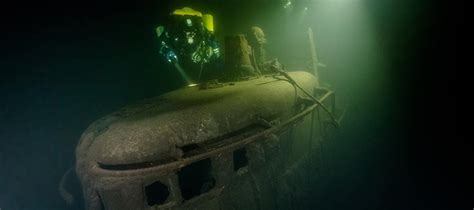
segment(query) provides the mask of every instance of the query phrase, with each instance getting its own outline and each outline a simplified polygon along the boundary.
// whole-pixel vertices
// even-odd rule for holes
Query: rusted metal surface
[[[226,51],[225,60],[226,71],[224,79],[228,79],[232,80],[240,77],[255,76],[259,73],[255,69],[251,62],[251,58],[250,57],[252,50],[244,34],[235,34],[237,35],[227,36],[225,40],[225,47]]]
[[[299,199],[288,195],[300,194],[289,191],[297,189],[302,193],[308,177],[304,177],[318,172],[319,167],[317,155],[319,135],[309,134],[319,132],[320,121],[314,123],[315,110],[319,109],[317,104],[310,104],[301,99],[302,93],[283,78],[270,76],[263,78],[239,82],[212,89],[187,88],[175,91],[123,109],[99,120],[93,124],[84,132],[76,151],[77,164],[76,171],[82,182],[85,200],[86,209],[95,210],[104,209],[196,209],[287,209],[288,205],[294,205]],[[186,199],[186,186],[182,185],[183,174],[191,165],[203,163],[208,159],[210,163],[205,175],[213,179],[204,179],[200,192]],[[166,186],[164,200],[157,204],[150,204],[150,194],[145,189],[156,181]],[[307,72],[294,72],[290,74],[303,88],[312,93],[316,87],[314,77]],[[317,98],[328,106],[333,102],[334,94],[330,91],[320,89],[323,93]],[[240,148],[244,153],[236,153]]]

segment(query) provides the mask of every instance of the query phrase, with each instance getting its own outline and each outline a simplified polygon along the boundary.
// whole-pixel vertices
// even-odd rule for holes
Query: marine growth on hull
[[[312,177],[321,172],[320,149],[325,138],[339,123],[341,117],[336,114],[335,95],[331,90],[320,85],[317,67],[319,63],[316,56],[311,29],[309,30],[312,60],[312,68],[289,72],[277,59],[267,59],[266,49],[267,39],[263,30],[256,26],[250,27],[248,32],[225,37],[223,44],[217,43],[214,33],[213,16],[186,7],[175,10],[171,13],[171,22],[155,28],[160,44],[160,54],[176,71],[186,84],[181,88],[121,109],[94,122],[83,134],[76,151],[76,171],[82,183],[86,209],[90,210],[111,209],[115,210],[162,209],[287,209],[298,205],[299,200],[307,196],[304,187],[315,181]]]

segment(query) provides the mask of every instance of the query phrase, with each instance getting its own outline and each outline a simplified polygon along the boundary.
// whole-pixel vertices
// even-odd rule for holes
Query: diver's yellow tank
[[[213,16],[209,14],[204,14],[202,17],[204,25],[209,31],[214,32],[214,29]]]
[[[183,7],[185,8],[175,10],[171,13],[174,15],[182,15],[182,16],[186,15],[202,17],[202,13],[198,11],[196,11],[189,7]]]
[[[201,12],[191,9],[193,8],[187,7],[183,7],[185,8],[174,10],[172,13],[172,15],[179,15],[183,16],[187,15],[190,16],[194,16],[201,17],[205,27],[207,27],[205,28],[211,32],[214,32],[214,29],[213,16],[209,14],[204,14],[204,16]]]

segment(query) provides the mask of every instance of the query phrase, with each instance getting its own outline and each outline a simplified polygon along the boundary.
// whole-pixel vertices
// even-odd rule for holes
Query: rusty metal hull
[[[103,209],[125,210],[166,209],[284,209],[297,208],[299,201],[305,197],[304,188],[313,182],[320,171],[319,156],[320,145],[328,126],[327,115],[319,110],[319,106],[305,99],[304,94],[282,77],[268,76],[262,78],[226,84],[222,87],[209,89],[200,89],[196,87],[185,88],[124,108],[93,123],[83,134],[76,150],[76,171],[80,178],[83,187],[86,209],[94,210]],[[187,195],[187,186],[183,186],[184,178],[183,174],[192,164],[209,161],[208,175],[212,178],[212,183],[191,197]],[[330,91],[316,87],[315,78],[307,72],[291,72],[290,76],[301,86],[329,107],[334,107],[334,94]],[[149,186],[157,182],[161,183],[167,193],[159,203],[150,203]],[[245,151],[243,156],[237,156],[246,160],[242,165],[236,158],[236,151]]]

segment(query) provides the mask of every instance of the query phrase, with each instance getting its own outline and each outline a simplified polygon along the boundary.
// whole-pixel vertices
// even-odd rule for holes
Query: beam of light
[[[320,58],[330,67],[322,71],[322,79],[328,78],[328,82],[334,85],[340,93],[344,94],[349,101],[356,101],[355,97],[363,94],[369,88],[376,90],[380,90],[385,87],[388,77],[386,66],[385,52],[379,43],[384,40],[380,40],[375,30],[373,21],[371,18],[366,1],[360,0],[320,0],[309,6],[309,12],[305,20],[314,29],[316,46],[320,54]]]
[[[177,63],[174,63],[175,68],[176,68],[182,77],[186,82],[188,86],[194,86],[197,85],[193,82],[191,80],[188,75],[187,75],[183,69],[179,64],[179,63],[175,62]]]

